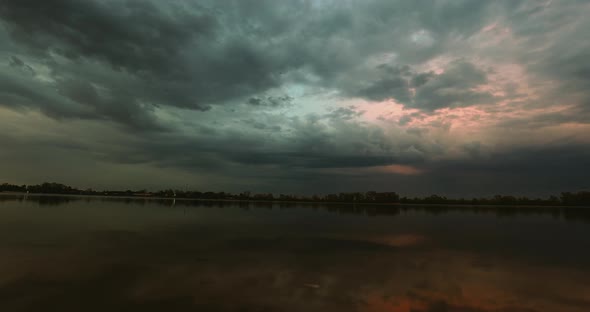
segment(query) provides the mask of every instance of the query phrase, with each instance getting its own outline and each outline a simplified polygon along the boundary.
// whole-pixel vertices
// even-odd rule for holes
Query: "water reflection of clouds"
[[[164,218],[165,222],[156,217],[174,211],[148,210],[150,218],[121,212],[117,216],[123,219],[143,218],[150,226],[123,229],[124,220],[119,220],[113,228],[106,227],[106,223],[76,232],[55,244],[24,244],[25,240],[0,240],[0,307],[4,311],[46,311],[48,306],[63,312],[74,311],[319,311],[468,312],[587,312],[590,305],[590,275],[587,267],[571,267],[542,258],[508,256],[497,249],[475,248],[478,243],[490,243],[479,233],[462,237],[435,231],[437,224],[421,223],[402,215],[391,219],[366,218],[362,219],[332,215],[309,218],[306,211],[293,210],[270,219],[266,213],[247,212],[251,218],[236,217],[239,222],[232,223],[230,216],[238,214],[238,210],[209,210],[189,219]],[[305,215],[306,226],[288,223],[285,219]],[[494,228],[482,223],[482,218],[469,220],[491,232]],[[451,240],[472,240],[467,244],[451,244]],[[37,240],[45,235],[37,232]],[[21,228],[33,231],[22,223]],[[24,223],[24,218],[12,219]]]
[[[4,279],[0,286],[0,302],[12,311],[38,311],[50,304],[64,311],[93,310],[85,309],[87,304],[99,298],[107,300],[96,307],[106,308],[110,305],[129,307],[161,307],[166,304],[191,309],[206,308],[210,311],[239,311],[244,308],[249,311],[388,311],[411,312],[452,311],[486,312],[549,311],[571,312],[587,311],[590,287],[586,273],[574,270],[529,265],[496,259],[493,268],[483,269],[473,264],[474,254],[444,250],[414,250],[398,249],[393,252],[378,250],[355,249],[356,242],[351,243],[351,251],[340,249],[341,242],[327,252],[305,252],[297,242],[291,247],[288,240],[281,241],[285,246],[261,250],[221,248],[192,249],[184,244],[168,246],[158,245],[157,255],[153,250],[137,250],[137,245],[149,248],[150,244],[126,240],[115,244],[109,239],[110,248],[99,253],[91,246],[76,246],[67,252],[55,251],[52,255],[40,250],[45,256],[31,257],[17,267],[13,266],[10,280]],[[80,296],[80,302],[71,302],[73,295]],[[309,283],[317,284],[317,288],[305,287]],[[136,245],[135,249],[128,249],[129,244]],[[324,241],[324,248],[331,241]],[[147,237],[148,242],[156,238]]]
[[[408,247],[417,246],[426,242],[428,240],[425,236],[417,234],[400,234],[396,235],[374,238],[373,240],[390,246],[399,247]]]

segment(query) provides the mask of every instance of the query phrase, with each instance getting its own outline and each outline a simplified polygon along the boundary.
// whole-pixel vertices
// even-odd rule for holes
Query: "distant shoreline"
[[[515,204],[485,204],[463,203],[435,204],[437,203],[400,203],[364,202],[328,201],[318,201],[292,200],[288,201],[280,200],[233,199],[215,199],[197,198],[175,197],[141,196],[126,196],[106,195],[66,194],[36,193],[12,192],[0,192],[0,196],[46,197],[60,197],[83,198],[129,199],[136,200],[163,200],[172,201],[176,200],[181,201],[216,202],[266,203],[289,204],[307,204],[346,205],[361,205],[396,206],[401,207],[408,206],[421,207],[419,206],[444,207],[478,207],[501,208],[545,208],[549,209],[554,208],[590,208],[590,206],[578,205],[537,205]]]
[[[149,191],[145,189],[137,190],[94,190],[90,188],[84,190],[56,182],[45,182],[37,185],[17,185],[6,183],[0,184],[0,192],[6,192],[20,196],[27,196],[27,194],[50,195],[56,196],[65,195],[104,197],[169,199],[215,201],[262,202],[286,202],[369,204],[401,205],[476,206],[521,206],[525,207],[576,206],[590,206],[590,191],[563,192],[558,196],[552,195],[545,198],[496,194],[492,197],[452,198],[435,194],[422,197],[413,197],[403,196],[394,191],[353,191],[323,194],[306,195],[262,193],[254,193],[247,191],[236,193],[221,191],[216,192],[208,191],[170,189],[164,189],[156,191]]]

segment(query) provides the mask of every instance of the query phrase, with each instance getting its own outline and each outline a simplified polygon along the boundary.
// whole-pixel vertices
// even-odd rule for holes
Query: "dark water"
[[[343,205],[339,206],[219,203],[143,200],[0,196],[0,311],[374,311],[416,312],[547,311],[590,311],[590,211],[581,209],[481,208],[476,209],[367,206]]]

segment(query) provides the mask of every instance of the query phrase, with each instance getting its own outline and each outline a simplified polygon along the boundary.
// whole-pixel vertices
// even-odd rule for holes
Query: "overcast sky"
[[[496,193],[542,195],[590,188],[590,4],[587,0],[490,1],[296,0],[169,0],[0,0],[0,182],[33,183],[56,181],[81,187],[108,188],[185,188],[205,190],[304,193],[322,193],[340,191],[394,190],[406,195],[444,194],[454,196],[492,195]]]

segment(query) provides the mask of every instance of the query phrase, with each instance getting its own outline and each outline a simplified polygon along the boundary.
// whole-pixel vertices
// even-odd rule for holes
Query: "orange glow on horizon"
[[[412,166],[406,165],[388,165],[390,166],[386,166],[380,167],[383,172],[387,172],[396,174],[405,175],[418,175],[423,173],[424,171],[418,168]]]

